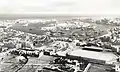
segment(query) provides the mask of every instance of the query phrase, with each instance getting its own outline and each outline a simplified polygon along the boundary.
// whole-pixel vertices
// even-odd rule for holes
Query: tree
[[[109,20],[105,18],[103,19],[101,19],[101,23],[104,24],[108,24],[109,22]]]

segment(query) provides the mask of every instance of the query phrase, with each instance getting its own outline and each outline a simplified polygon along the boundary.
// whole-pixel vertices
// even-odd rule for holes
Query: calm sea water
[[[52,18],[60,20],[66,20],[67,18],[67,20],[75,18],[89,18],[96,19],[105,18],[103,17],[107,18],[105,17],[110,18],[117,18],[115,17],[120,18],[120,15],[53,15],[47,14],[49,15],[45,14],[47,15],[37,14],[0,14],[0,19],[3,20],[9,20],[22,19],[54,19]]]

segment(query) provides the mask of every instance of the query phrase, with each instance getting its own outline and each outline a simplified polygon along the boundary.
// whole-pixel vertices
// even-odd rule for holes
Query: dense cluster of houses
[[[58,57],[59,52],[65,52],[65,56],[69,57],[67,58],[71,57],[69,54],[70,51],[78,47],[80,49],[85,49],[98,51],[99,53],[102,51],[110,52],[114,52],[118,54],[119,56],[120,52],[120,45],[119,47],[120,41],[120,28],[117,27],[115,28],[110,29],[107,34],[102,35],[101,33],[103,32],[102,30],[98,30],[94,29],[97,27],[91,25],[88,23],[81,22],[80,18],[79,20],[65,21],[67,22],[61,23],[60,23],[55,20],[48,20],[44,21],[38,20],[16,20],[16,24],[23,24],[34,23],[49,24],[52,26],[41,27],[40,29],[44,31],[47,31],[45,35],[39,35],[27,33],[11,29],[4,27],[0,28],[1,33],[0,34],[0,52],[4,52],[9,50],[11,49],[15,49],[9,52],[11,53],[11,54],[27,56],[38,57],[41,51],[48,53],[51,52],[56,54],[51,56],[57,56],[57,58],[52,62],[53,64],[53,66],[49,68],[50,67],[43,67],[45,68],[59,71],[63,71],[68,70],[65,72],[75,72],[75,70],[78,70],[80,72],[84,71],[86,67],[87,66],[89,65],[87,61],[85,60],[80,62],[74,62],[77,60],[67,59],[63,57]],[[72,30],[70,29],[75,30],[67,36],[63,36],[63,31],[67,31]],[[35,48],[40,48],[45,45],[48,47],[42,50],[38,50]],[[108,20],[106,19],[104,19],[97,22],[102,22],[106,23]],[[94,46],[95,48],[89,48],[87,47],[92,47],[90,46]],[[59,66],[55,66],[55,64],[60,64]],[[84,58],[82,57],[78,57],[78,59]],[[72,58],[77,58],[73,56],[72,56]],[[88,19],[89,21],[92,19]],[[96,49],[96,48],[100,48],[98,49],[100,50]],[[112,22],[113,21],[109,22],[112,23]],[[115,20],[114,22],[116,22]],[[26,26],[28,26],[27,24]],[[75,65],[73,64],[75,63]]]

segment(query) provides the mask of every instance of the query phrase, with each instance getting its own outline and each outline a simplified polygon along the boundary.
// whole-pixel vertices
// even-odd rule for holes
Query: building
[[[111,52],[101,52],[91,51],[79,49],[80,50],[75,50],[70,53],[70,55],[75,56],[79,56],[85,59],[86,60],[90,61],[89,62],[102,64],[106,64],[107,63],[108,64],[112,59],[117,58],[117,56]]]

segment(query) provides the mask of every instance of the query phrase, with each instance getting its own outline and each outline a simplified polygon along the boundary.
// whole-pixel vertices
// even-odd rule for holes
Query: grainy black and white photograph
[[[0,0],[0,55],[0,72],[120,72],[120,0]]]

